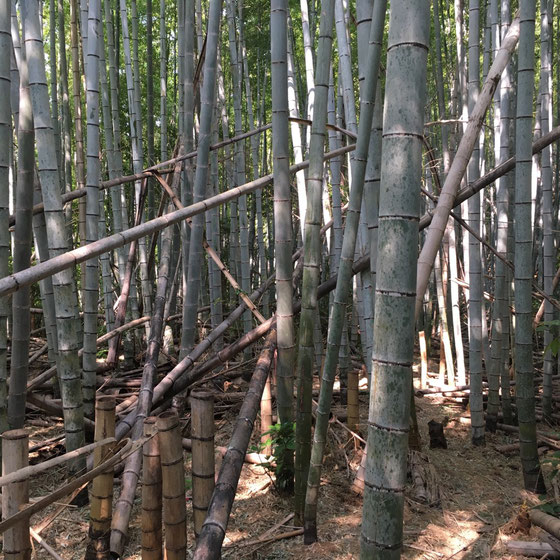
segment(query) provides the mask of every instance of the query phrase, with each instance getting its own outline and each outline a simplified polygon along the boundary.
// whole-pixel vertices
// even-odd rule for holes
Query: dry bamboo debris
[[[147,417],[144,422],[144,436],[150,438],[144,445],[143,449],[142,510],[142,534],[141,543],[143,560],[161,560],[162,556],[162,475],[158,437],[150,437],[156,434],[156,417]]]
[[[220,558],[222,545],[225,534],[243,463],[264,388],[274,354],[276,342],[276,332],[273,328],[268,335],[251,380],[249,388],[238,417],[229,446],[223,461],[206,519],[201,530],[193,556],[194,560],[208,560]]]
[[[214,452],[214,396],[211,392],[199,391],[193,391],[190,398],[191,408],[192,468],[192,496],[194,531],[197,538],[203,525],[214,488],[215,475]]]
[[[113,488],[113,469],[108,469],[93,479],[90,501],[90,515],[89,540],[85,555],[86,560],[106,560],[110,558],[109,542],[112,514]],[[115,399],[111,396],[101,396],[96,399],[95,410],[95,441],[101,441],[110,438],[114,441],[115,427]],[[106,443],[105,445],[97,447],[94,452],[94,467],[99,466],[110,452],[112,444]]]
[[[535,557],[540,558],[560,558],[560,552],[556,551],[550,544],[542,542],[514,541],[507,541],[505,544],[506,548],[510,553],[518,555]]]
[[[27,430],[18,429],[5,432],[2,436],[2,472],[7,475],[16,474],[19,469],[27,468],[28,462],[29,436]],[[26,560],[31,558],[31,547],[29,535],[29,517],[21,519],[5,531],[3,539],[3,550],[4,558],[16,560]],[[2,518],[12,518],[29,502],[29,487],[28,478],[16,482],[12,482],[3,489],[2,498]]]
[[[186,518],[185,482],[181,436],[178,417],[175,412],[167,412],[159,416],[156,423],[160,450],[162,475],[163,515],[163,521],[165,529],[165,556],[167,560],[184,560],[186,556],[187,537]]]

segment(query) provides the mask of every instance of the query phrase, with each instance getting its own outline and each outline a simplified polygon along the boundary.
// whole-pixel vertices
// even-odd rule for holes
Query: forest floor
[[[507,456],[496,450],[496,446],[515,442],[517,438],[502,432],[487,433],[485,447],[472,447],[470,436],[470,425],[464,404],[449,401],[439,395],[415,399],[424,452],[433,468],[440,494],[440,504],[432,506],[422,504],[408,492],[406,496],[403,558],[434,560],[478,558],[499,559],[522,558],[507,553],[504,542],[508,540],[537,540],[538,530],[524,523],[526,509],[539,503],[537,498],[523,491],[520,463],[517,454]],[[254,542],[272,528],[272,536],[294,531],[293,520],[278,526],[292,512],[292,502],[275,491],[273,479],[266,469],[257,465],[244,465],[224,544],[223,559],[300,560],[347,560],[359,557],[362,498],[351,491],[353,475],[359,463],[362,451],[357,440],[339,425],[331,423],[320,492],[318,542],[310,546],[304,546],[302,535],[266,543]],[[88,534],[88,507],[66,507],[40,535],[66,560],[83,558]],[[61,466],[32,481],[31,497],[47,495],[64,482],[67,472]],[[227,445],[239,409],[238,405],[224,409],[216,415],[216,445]],[[43,416],[35,416],[30,446],[63,432],[61,424]],[[138,490],[126,558],[140,559],[140,494]],[[428,449],[429,439],[427,423],[432,419],[446,424],[447,449]],[[32,518],[32,526],[36,527],[58,508],[56,504]],[[360,394],[361,418],[364,438],[368,406],[366,394]],[[34,557],[41,559],[52,558],[34,541]],[[192,556],[194,537],[189,520],[189,550]],[[227,389],[233,391],[246,385],[239,379]],[[188,482],[191,456],[185,453]],[[545,458],[543,465],[549,477],[552,468]],[[258,444],[257,424],[252,443]],[[184,435],[188,435],[188,418]],[[190,506],[190,490],[186,500]],[[34,453],[31,460],[39,460]],[[120,488],[115,485],[115,496]]]

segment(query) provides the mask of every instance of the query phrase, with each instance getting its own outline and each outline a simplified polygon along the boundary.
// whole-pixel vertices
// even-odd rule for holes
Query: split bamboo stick
[[[193,503],[193,516],[195,536],[198,537],[206,515],[215,484],[214,445],[214,404],[212,392],[194,391],[191,395],[191,413],[192,463]]]
[[[28,444],[29,436],[27,431],[23,429],[18,429],[2,433],[2,471],[6,476],[28,466]],[[25,518],[4,533],[3,552],[5,560],[27,560],[31,558],[31,547],[29,535],[29,518]],[[18,513],[21,507],[27,504],[29,500],[29,489],[28,478],[20,481],[11,483],[3,489],[2,500],[2,515],[4,519]]]
[[[221,556],[221,549],[238,483],[246,451],[248,446],[264,388],[274,354],[276,343],[276,331],[274,327],[268,335],[263,350],[260,355],[234,429],[230,443],[222,464],[207,516],[198,539],[194,554],[194,560],[218,560]]]
[[[166,412],[157,418],[158,435],[161,459],[163,507],[163,521],[165,529],[165,554],[166,560],[185,560],[187,543],[185,488],[185,479],[179,420],[175,412]]]
[[[144,445],[143,450],[142,508],[142,537],[141,541],[142,551],[142,560],[162,560],[162,477],[159,446],[159,441],[157,437],[150,437],[157,433],[156,426],[156,418],[152,416],[145,419],[144,424],[144,436],[150,438]]]
[[[87,547],[85,556],[86,560],[107,560],[111,557],[109,544],[112,514],[113,484],[113,470],[108,470],[101,473],[93,480],[90,501],[90,519],[89,536],[90,540]],[[115,437],[115,400],[113,396],[104,396],[97,397],[95,405],[95,442]],[[99,466],[110,452],[112,445],[111,443],[98,447],[94,451],[94,467]]]

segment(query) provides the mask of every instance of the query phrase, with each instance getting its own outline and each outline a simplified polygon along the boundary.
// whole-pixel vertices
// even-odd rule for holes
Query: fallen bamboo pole
[[[162,477],[158,437],[152,437],[157,433],[156,426],[156,418],[152,416],[145,419],[144,424],[144,436],[149,438],[143,447],[142,512],[142,519],[141,523],[142,531],[141,545],[142,549],[142,560],[162,560]]]
[[[15,472],[0,477],[0,487],[21,481],[44,472],[62,463],[73,460],[102,446],[106,446],[117,442],[114,437],[110,437],[69,452],[57,457],[50,459],[39,464],[20,468]]]
[[[172,212],[121,232],[104,238],[55,257],[31,267],[0,279],[0,297],[2,297],[50,276],[108,252],[121,247],[194,216],[202,213],[269,185],[274,177],[270,174],[188,206],[183,209]],[[353,144],[324,154],[324,159],[330,159],[349,152],[356,148]],[[309,162],[305,161],[290,167],[290,174],[308,167]]]
[[[165,529],[165,560],[185,560],[187,543],[186,511],[185,492],[185,480],[179,420],[175,412],[166,412],[157,418],[158,435],[161,459],[162,477],[163,512],[163,522]]]
[[[90,513],[89,540],[85,556],[86,560],[110,560],[110,548],[109,544],[112,514],[113,488],[113,471],[108,469],[93,479],[90,500]],[[95,441],[99,442],[108,438],[114,439],[115,431],[115,399],[111,396],[101,396],[96,399],[95,408]],[[94,467],[99,466],[110,452],[112,444],[106,444],[96,448],[94,452]]]
[[[269,464],[274,463],[275,458],[261,453],[256,453],[246,453],[245,455],[244,462],[250,464],[258,465]],[[182,438],[182,448],[188,451],[192,451],[192,440],[189,438]],[[227,451],[227,447],[223,446],[215,446],[214,451],[222,457],[223,457]]]
[[[27,431],[23,429],[17,429],[2,433],[2,471],[8,475],[28,466],[28,446],[29,436]],[[31,547],[29,535],[29,518],[20,521],[5,532],[3,540],[3,552],[5,560],[27,560],[31,558]],[[12,482],[3,489],[2,496],[2,518],[8,518],[16,513],[29,502],[29,487],[28,478],[26,477],[16,482]]]
[[[133,442],[125,440],[118,445],[118,451],[111,457],[98,467],[73,480],[52,493],[11,516],[0,523],[0,534],[2,534],[16,525],[21,521],[29,518],[36,513],[47,507],[61,498],[90,481],[100,473],[109,468],[113,467],[118,463],[129,453],[135,452],[145,441]]]
[[[248,446],[264,388],[274,354],[276,343],[276,331],[274,327],[269,333],[253,374],[246,397],[244,401],[237,420],[228,449],[224,457],[214,492],[209,507],[207,516],[198,539],[193,558],[197,560],[218,560],[221,556],[221,550],[245,455]]]
[[[191,409],[192,466],[192,496],[194,531],[197,539],[206,515],[215,484],[214,443],[214,399],[212,393],[203,391],[192,391],[190,399]]]

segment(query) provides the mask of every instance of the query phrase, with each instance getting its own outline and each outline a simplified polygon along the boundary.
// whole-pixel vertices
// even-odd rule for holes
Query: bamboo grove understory
[[[347,409],[345,429],[364,447],[353,487],[364,496],[359,555],[364,560],[401,558],[407,465],[421,445],[414,396],[468,390],[472,446],[483,446],[497,428],[518,432],[522,485],[529,493],[547,492],[539,457],[537,419],[556,425],[560,419],[553,392],[559,379],[560,113],[560,5],[552,0],[415,0],[293,0],[15,0],[0,0],[0,432],[2,436],[2,550],[5,558],[31,558],[31,537],[56,558],[61,556],[30,527],[30,517],[60,499],[73,499],[89,487],[87,559],[125,558],[138,552],[144,559],[219,559],[244,462],[273,464],[276,490],[292,501],[295,535],[309,545],[323,538],[318,508],[326,486],[322,477],[335,395]],[[29,466],[29,413],[38,410],[63,422],[64,455]],[[228,448],[214,448],[216,403],[225,397],[241,405]],[[30,501],[29,478],[66,464],[71,479],[48,497]],[[130,527],[135,515],[141,516],[141,551],[129,548]],[[240,394],[221,392],[232,370],[244,380]],[[359,391],[366,383],[369,402],[367,423],[360,423]],[[440,363],[437,384],[426,376],[429,357]],[[192,478],[192,510],[185,502],[185,476]],[[193,525],[196,542],[187,542],[188,525]],[[250,453],[251,441],[263,442],[257,453]],[[536,512],[534,524],[551,524]],[[216,470],[215,451],[224,456]]]

